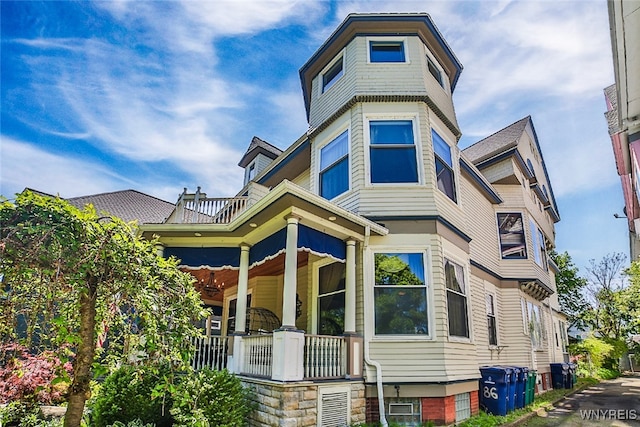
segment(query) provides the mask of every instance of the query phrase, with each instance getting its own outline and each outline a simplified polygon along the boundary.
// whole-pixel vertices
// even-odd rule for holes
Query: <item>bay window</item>
[[[425,270],[424,253],[374,253],[375,279],[374,285],[375,323],[375,335],[425,335],[429,333],[428,323],[427,300],[427,284],[425,278]]]
[[[435,160],[437,183],[438,189],[447,195],[452,201],[456,202],[457,200],[455,184],[455,178],[451,153],[451,148],[442,137],[441,137],[432,129],[432,137],[435,156]]]
[[[370,120],[369,124],[370,136],[370,167],[371,183],[415,183],[419,182],[416,149],[412,120]]]
[[[522,217],[522,213],[498,213],[497,218],[499,233],[501,255],[503,259],[523,259],[527,257],[525,236]]]

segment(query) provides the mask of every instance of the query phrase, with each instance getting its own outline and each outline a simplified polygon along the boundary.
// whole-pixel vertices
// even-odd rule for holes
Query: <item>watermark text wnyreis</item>
[[[582,420],[595,421],[627,420],[636,420],[640,419],[640,417],[637,410],[633,409],[610,409],[604,410],[594,409],[584,410],[579,410],[579,414]]]

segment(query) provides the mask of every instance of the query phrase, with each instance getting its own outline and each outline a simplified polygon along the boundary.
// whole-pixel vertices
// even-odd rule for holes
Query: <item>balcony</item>
[[[227,368],[243,376],[265,379],[275,379],[274,372],[278,363],[278,350],[274,351],[274,334],[258,334],[260,335],[237,336],[232,339],[241,341],[236,348],[238,360],[230,367],[228,354],[232,347],[229,337],[218,336],[206,337],[194,339],[195,353],[192,362],[192,368],[197,369],[209,368],[215,370],[219,370]],[[358,360],[349,360],[349,346],[362,340],[353,337],[309,335],[304,334],[304,342],[303,357],[298,361],[301,365],[298,370],[303,373],[301,380],[309,381],[318,380],[344,379],[352,377],[362,372],[359,366],[363,363]],[[349,373],[349,366],[357,366],[355,372]],[[287,342],[287,355],[291,354],[290,347]],[[356,351],[351,354],[362,354]]]
[[[248,203],[248,197],[216,198],[210,198],[200,191],[200,186],[195,193],[187,193],[186,187],[180,196],[175,209],[171,216],[167,219],[166,223],[207,224],[228,224],[240,214],[246,210]]]

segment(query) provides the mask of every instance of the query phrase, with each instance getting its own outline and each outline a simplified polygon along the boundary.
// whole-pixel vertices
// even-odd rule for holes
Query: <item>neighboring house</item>
[[[299,71],[310,130],[282,153],[255,137],[240,164],[245,170],[245,185],[236,198],[211,198],[200,192],[183,194],[166,222],[141,225],[143,236],[159,236],[165,255],[179,257],[183,268],[195,275],[204,301],[219,316],[208,322],[206,343],[200,344],[198,365],[227,366],[260,396],[251,425],[300,425],[341,426],[384,419],[413,424],[430,420],[448,425],[478,412],[479,367],[486,365],[522,365],[539,372],[539,392],[550,387],[549,363],[563,361],[566,353],[566,317],[559,311],[554,278],[557,268],[547,256],[554,243],[558,211],[532,120],[528,116],[462,151],[457,146],[460,133],[451,96],[463,68],[427,14],[355,14],[349,15]]]
[[[617,170],[621,180],[624,199],[624,214],[627,218],[629,230],[630,256],[632,261],[637,259],[640,254],[640,169],[640,54],[640,3],[634,0],[608,0],[608,4],[615,82],[615,84],[604,89],[607,108],[605,115],[607,120],[615,158]]]

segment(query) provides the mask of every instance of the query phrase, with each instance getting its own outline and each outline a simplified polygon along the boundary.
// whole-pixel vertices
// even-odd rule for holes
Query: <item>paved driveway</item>
[[[623,377],[613,380],[608,380],[577,393],[556,404],[556,409],[548,413],[529,419],[524,425],[531,427],[541,426],[562,427],[571,427],[612,426],[620,427],[629,426],[640,427],[640,374]]]

